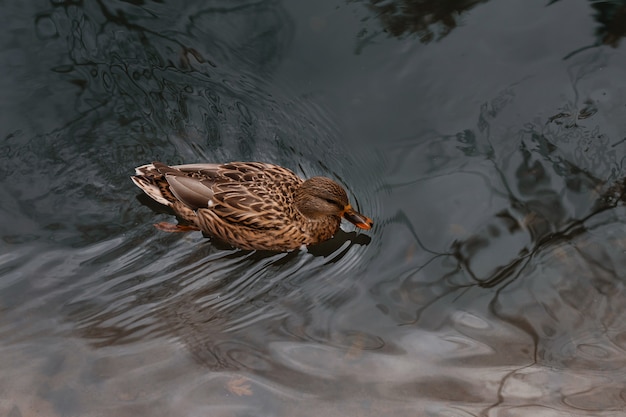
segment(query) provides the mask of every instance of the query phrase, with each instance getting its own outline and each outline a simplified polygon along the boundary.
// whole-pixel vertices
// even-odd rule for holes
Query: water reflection
[[[521,103],[527,103],[525,90],[528,80],[506,89],[481,107],[475,125],[451,135],[423,134],[419,140],[409,138],[398,142],[394,155],[397,164],[390,174],[390,188],[405,197],[405,204],[397,204],[388,228],[414,242],[409,248],[397,246],[394,279],[378,281],[370,289],[380,311],[401,327],[427,329],[459,347],[449,354],[441,361],[452,368],[492,363],[487,379],[498,387],[501,397],[475,415],[501,412],[507,404],[537,404],[537,409],[563,409],[557,398],[563,398],[573,410],[597,411],[600,407],[584,404],[589,384],[602,383],[607,392],[599,402],[615,409],[624,402],[614,395],[623,380],[617,371],[626,361],[626,346],[622,341],[624,313],[623,271],[625,186],[623,178],[623,133],[602,117],[603,111],[617,110],[622,102],[609,98],[611,90],[598,83],[605,59],[601,52],[577,57],[568,66],[571,84],[566,116],[522,120],[523,128],[512,128],[509,123],[527,112]],[[461,393],[466,401],[490,402],[487,391]],[[444,378],[431,382],[434,392],[453,385],[456,381]],[[547,370],[557,368],[567,376],[560,378]],[[422,168],[419,174],[408,169],[417,163]],[[606,371],[603,383],[592,375]],[[567,394],[553,394],[564,386],[571,391]],[[469,375],[470,387],[481,384]],[[508,364],[511,368],[496,370],[497,364]],[[427,200],[429,208],[420,208],[420,202]],[[447,212],[441,221],[434,213]],[[452,195],[440,189],[455,190]],[[395,245],[388,238],[384,245]],[[461,152],[466,158],[454,158]]]
[[[622,0],[606,0],[604,1],[590,1],[590,5],[595,12],[593,17],[599,24],[595,31],[597,41],[596,46],[603,44],[617,48],[622,37],[626,37],[626,3]],[[549,4],[556,3],[561,0],[553,0]]]
[[[415,35],[420,42],[425,43],[441,40],[457,28],[464,15],[477,6],[488,2],[488,0],[454,0],[435,2],[427,0],[392,0],[388,1],[374,0],[348,0],[349,3],[364,3],[369,12],[370,16],[378,20],[378,25],[382,28],[382,32],[374,27],[365,27],[358,33],[357,51],[360,51],[375,40],[383,32],[389,36],[400,37]],[[589,5],[594,11],[593,17],[599,25],[595,30],[596,41],[593,45],[583,47],[566,55],[569,57],[590,48],[599,46],[603,44],[618,48],[621,38],[626,37],[626,3],[622,0],[610,0],[604,1],[590,0]],[[562,0],[551,0],[549,6]]]
[[[406,279],[408,293],[438,292],[442,297],[472,288],[506,287],[525,274],[525,268],[535,268],[535,260],[544,251],[552,252],[556,247],[591,233],[593,228],[619,214],[626,200],[626,186],[619,152],[615,152],[608,137],[596,121],[591,121],[591,126],[579,123],[597,113],[598,100],[584,99],[584,110],[558,114],[542,123],[528,123],[526,129],[506,134],[515,138],[514,147],[508,147],[504,141],[495,142],[492,138],[493,125],[504,111],[516,101],[514,90],[507,89],[490,102],[483,105],[475,129],[468,129],[454,135],[440,137],[438,143],[427,141],[401,158],[401,165],[419,155],[427,172],[437,172],[435,177],[395,183],[394,188],[413,187],[420,182],[426,191],[461,178],[455,171],[467,162],[445,157],[459,151],[470,158],[482,158],[491,165],[492,176],[477,172],[463,172],[464,181],[468,175],[476,175],[476,182],[489,189],[488,195],[500,199],[491,218],[471,232],[460,227],[451,231],[457,236],[446,251],[435,251],[425,243],[413,224],[413,216],[401,211],[392,221],[406,228],[423,254],[430,254]],[[568,108],[577,109],[582,98],[579,94],[580,86],[588,76],[596,76],[604,61],[595,54],[570,66],[575,101],[567,104]],[[434,292],[430,286],[435,282],[444,286]],[[575,122],[564,124],[559,119],[570,117]],[[439,298],[426,298],[430,303],[440,302]],[[433,276],[433,281],[424,281],[424,276]],[[416,285],[416,275],[423,281]],[[433,166],[434,154],[439,162]],[[398,321],[406,322],[406,315]],[[588,111],[591,105],[597,110]],[[416,320],[420,321],[419,308]],[[411,250],[406,256],[414,256]],[[586,145],[583,152],[580,147]]]
[[[401,37],[405,35],[416,35],[421,42],[426,43],[443,38],[458,27],[460,16],[482,3],[489,0],[456,0],[435,2],[426,0],[395,0],[389,1],[369,0],[364,2],[371,14],[377,18],[384,32],[395,37]],[[370,33],[366,30],[359,32],[359,45],[356,50],[362,49],[369,42],[378,35],[378,30]],[[349,0],[350,2],[361,2],[358,0]]]

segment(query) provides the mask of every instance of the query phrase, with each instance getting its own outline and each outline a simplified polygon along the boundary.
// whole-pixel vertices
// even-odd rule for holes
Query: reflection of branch
[[[125,27],[131,31],[136,31],[142,34],[147,33],[151,35],[168,41],[178,45],[181,49],[180,58],[180,65],[185,69],[190,69],[190,61],[188,55],[192,55],[197,62],[201,63],[208,63],[213,67],[217,66],[211,60],[203,57],[196,49],[186,46],[185,44],[174,37],[165,36],[162,32],[155,31],[143,26],[130,22],[124,13],[118,10],[116,15],[114,14],[104,5],[102,0],[96,0],[107,23],[112,23],[119,26]],[[145,36],[142,40],[147,43]]]
[[[470,249],[470,257],[464,254],[465,249],[474,246],[477,238],[473,238],[460,242],[456,242],[453,246],[453,254],[459,264],[479,286],[488,288],[495,286],[512,277],[517,277],[528,263],[535,255],[549,247],[565,241],[570,241],[576,237],[588,231],[585,222],[604,212],[615,208],[621,203],[626,203],[626,179],[622,179],[605,190],[595,201],[590,213],[579,219],[574,219],[568,222],[559,230],[538,235],[532,248],[528,249],[524,248],[518,256],[505,265],[498,267],[488,278],[479,278],[472,270],[470,263],[472,254]],[[487,245],[488,241],[482,244]]]
[[[473,287],[486,288],[496,288],[496,295],[490,303],[490,309],[494,315],[502,317],[504,315],[498,306],[499,294],[511,283],[518,279],[526,268],[537,255],[563,242],[571,241],[590,230],[585,223],[604,212],[614,209],[622,204],[626,204],[626,177],[610,186],[597,198],[589,213],[583,217],[566,222],[561,228],[555,231],[533,236],[534,244],[529,248],[523,248],[518,255],[506,263],[497,267],[488,277],[481,277],[473,271],[471,263],[477,250],[489,247],[489,241],[479,236],[473,236],[466,240],[453,242],[450,254],[441,254],[432,258],[429,262],[439,257],[449,255],[455,259],[457,267],[439,278],[437,282],[446,282],[445,288],[441,288],[433,292],[433,297],[422,303],[416,311],[413,319],[409,321],[402,321],[401,325],[412,325],[418,322],[423,312],[431,306],[456,293],[458,298]],[[426,266],[428,262],[412,272],[403,285],[405,291],[416,291],[420,293],[425,293],[430,284],[413,282],[412,278]],[[522,230],[522,225],[506,212],[495,215],[505,222],[509,232],[513,233]],[[521,328],[536,340],[537,336],[531,326],[519,318],[514,319],[510,318],[510,322]],[[474,283],[468,283],[450,282],[459,271],[464,271]],[[511,203],[518,209],[524,207],[522,202],[516,200]]]

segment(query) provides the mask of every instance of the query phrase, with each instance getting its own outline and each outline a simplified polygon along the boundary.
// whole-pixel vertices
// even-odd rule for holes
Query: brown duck
[[[257,162],[234,162],[223,164],[196,164],[169,166],[159,162],[136,167],[136,175],[131,177],[132,181],[155,201],[172,208],[176,215],[186,222],[188,226],[160,223],[154,226],[166,231],[200,230],[208,236],[215,237],[237,248],[253,250],[289,251],[304,245],[316,244],[331,238],[339,228],[342,217],[362,229],[370,229],[373,224],[372,220],[354,210],[349,203],[345,189],[329,178],[318,176],[303,180],[290,170],[276,165]]]

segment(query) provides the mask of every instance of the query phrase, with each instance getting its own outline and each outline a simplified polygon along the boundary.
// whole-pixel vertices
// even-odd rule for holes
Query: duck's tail
[[[153,163],[140,166],[135,169],[136,175],[130,177],[134,184],[144,191],[151,198],[161,204],[171,207],[176,200],[169,189],[169,186],[163,174],[159,172],[154,163]]]

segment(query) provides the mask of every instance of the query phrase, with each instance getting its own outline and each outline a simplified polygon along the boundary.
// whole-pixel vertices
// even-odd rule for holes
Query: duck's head
[[[325,216],[338,216],[344,218],[358,227],[367,230],[371,228],[373,224],[372,220],[353,209],[349,202],[346,191],[338,184],[334,181],[328,178],[319,176],[308,179],[302,183],[296,193],[296,205],[299,211],[308,218],[317,218]]]

